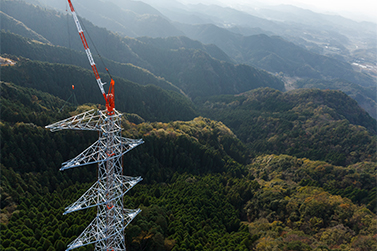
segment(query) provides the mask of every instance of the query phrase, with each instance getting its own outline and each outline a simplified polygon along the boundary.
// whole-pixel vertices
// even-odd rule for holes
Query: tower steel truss
[[[130,210],[123,207],[123,196],[135,185],[143,179],[140,177],[131,177],[123,175],[122,156],[140,144],[144,143],[142,139],[137,140],[121,137],[121,114],[114,109],[112,113],[109,114],[108,110],[101,111],[91,110],[47,126],[45,127],[53,131],[57,131],[65,129],[99,131],[99,139],[76,157],[63,163],[60,169],[61,171],[72,168],[86,165],[98,163],[98,179],[76,202],[65,208],[65,214],[92,207],[97,207],[97,214],[95,218],[83,232],[72,242],[68,246],[66,250],[71,250],[83,246],[91,244],[95,244],[95,250],[108,251],[126,251],[124,230],[127,226],[140,211],[140,209]]]

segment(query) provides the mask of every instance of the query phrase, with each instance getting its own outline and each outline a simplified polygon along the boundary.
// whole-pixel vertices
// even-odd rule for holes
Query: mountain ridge
[[[83,52],[74,51],[64,47],[47,45],[33,42],[11,33],[6,33],[2,31],[1,33],[2,53],[32,59],[30,60],[46,61],[52,63],[58,63],[74,65],[88,69],[92,69],[88,63],[87,55]],[[104,62],[107,67],[111,69],[112,74],[132,81],[142,85],[153,84],[167,90],[172,90],[184,94],[181,90],[169,82],[140,67],[129,64],[120,63],[104,58],[99,58],[96,54],[93,58],[98,62]]]
[[[71,84],[75,86],[74,93],[79,96],[79,104],[89,103],[103,103],[103,98],[93,81],[94,77],[92,71],[71,65],[55,64],[38,61],[34,61],[23,59],[13,66],[2,66],[2,81],[11,82],[20,86],[31,87],[57,96],[66,101],[72,93]],[[117,91],[115,98],[117,109],[131,113],[137,113],[142,117],[150,121],[162,120],[169,121],[173,119],[172,118],[186,120],[194,117],[195,112],[190,101],[182,95],[175,92],[163,90],[157,86],[151,85],[143,86],[114,76]],[[106,81],[107,77],[102,80]],[[157,109],[153,108],[160,107]]]
[[[141,175],[145,179],[130,191],[124,202],[126,208],[142,208],[142,213],[126,228],[127,249],[131,251],[143,248],[147,251],[156,250],[167,251],[196,249],[208,250],[224,249],[253,250],[268,245],[280,250],[308,250],[321,248],[336,251],[339,247],[352,249],[377,247],[377,243],[374,237],[376,220],[375,209],[375,162],[360,162],[343,167],[323,162],[283,155],[250,156],[250,152],[223,123],[199,117],[189,121],[159,122],[134,124],[123,119],[123,136],[134,138],[142,137],[146,143],[130,152],[124,158],[125,164],[124,171],[129,175]],[[5,250],[49,249],[58,251],[64,250],[67,244],[84,230],[95,215],[95,209],[63,216],[63,208],[88,189],[96,179],[95,168],[89,167],[78,168],[64,172],[57,172],[61,162],[74,156],[98,137],[96,133],[63,131],[54,133],[49,132],[42,127],[44,123],[77,113],[91,107],[81,106],[70,114],[66,110],[61,114],[54,112],[64,101],[49,94],[28,88],[1,83],[1,102],[6,105],[13,104],[17,106],[18,117],[1,116],[0,130],[1,136],[1,160],[1,206],[0,219],[2,240],[0,247]],[[249,97],[263,100],[272,90],[263,92],[259,91],[247,93]],[[135,242],[139,238],[143,243]],[[87,251],[94,248],[89,245]]]
[[[181,48],[177,50],[168,50],[152,47],[134,38],[122,38],[101,28],[96,27],[84,20],[85,26],[91,34],[92,39],[97,40],[97,47],[105,58],[111,58],[115,61],[122,63],[131,63],[135,65],[151,71],[154,75],[162,77],[179,88],[185,93],[192,98],[202,95],[208,96],[209,95],[234,93],[246,91],[256,87],[269,86],[282,90],[285,85],[278,79],[261,70],[257,70],[249,66],[239,66],[220,61],[199,50]],[[15,11],[14,6],[10,5],[6,8],[15,15],[30,23],[29,27],[35,26],[43,20],[52,17],[51,24],[55,22],[65,26],[66,22],[62,16],[56,16],[54,11],[43,12],[42,9],[28,5],[23,11],[33,13],[38,13],[36,24],[31,18],[34,14],[24,15]],[[77,50],[82,51],[81,41],[76,35],[74,42],[72,41],[68,44],[48,32],[56,30],[51,27],[38,28],[38,32],[45,35],[54,44],[69,47]],[[74,31],[73,23],[69,22],[70,26]],[[198,76],[206,76],[205,80]],[[238,76],[237,82],[233,77]],[[63,33],[58,36],[64,38]],[[210,70],[210,75],[205,71]],[[220,52],[216,49],[216,54]],[[23,3],[15,1],[19,4]]]
[[[346,165],[357,161],[355,157],[360,160],[371,157],[375,160],[376,140],[376,120],[358,106],[356,102],[341,91],[310,89],[300,89],[284,93],[268,88],[261,88],[238,95],[224,95],[201,100],[198,104],[201,113],[212,119],[219,120],[229,127],[235,134],[257,154],[263,153],[286,154],[298,157],[307,157],[314,160],[326,160],[337,165]],[[353,146],[363,147],[362,155],[354,155]]]

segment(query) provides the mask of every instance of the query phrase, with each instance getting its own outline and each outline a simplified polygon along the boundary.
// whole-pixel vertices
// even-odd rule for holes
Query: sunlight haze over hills
[[[377,16],[376,18],[377,8],[377,2],[368,0],[354,1],[350,0],[344,1],[333,1],[319,0],[315,1],[305,0],[273,0],[259,1],[237,0],[232,1],[220,0],[196,0],[192,1],[186,0],[180,0],[180,2],[193,4],[197,3],[210,4],[219,4],[232,7],[237,8],[244,6],[257,7],[262,7],[266,5],[292,5],[303,8],[318,12],[322,12],[332,14],[337,14],[360,21],[372,21],[377,22]]]
[[[295,251],[377,251],[377,29],[375,0],[343,1],[265,0],[70,0],[77,16],[72,14],[67,0],[0,0],[0,140],[0,251],[62,251],[78,236],[85,236],[88,225],[100,221],[95,209],[81,203],[73,209],[88,209],[63,216],[64,208],[93,187],[93,201],[100,202],[110,215],[117,209],[108,198],[116,198],[111,195],[96,195],[99,187],[113,180],[144,179],[124,197],[122,207],[142,210],[125,229],[122,216],[117,218],[127,251],[263,251],[268,250]],[[107,124],[85,116],[108,106],[109,100],[114,101],[116,111],[122,114],[117,136],[107,137]],[[97,148],[98,131],[62,130],[51,134],[45,126],[74,116],[101,130]],[[97,161],[123,164],[124,175],[108,173],[110,178],[98,181]],[[92,243],[110,239],[108,230],[98,235],[95,226],[91,237],[76,245],[87,245],[74,250],[85,251],[99,250]],[[117,83],[109,91],[110,97],[98,89],[99,74],[103,83]],[[125,139],[142,139],[145,143],[130,152]],[[61,172],[62,164],[75,163],[86,165]],[[83,33],[78,34],[75,22],[81,24],[87,40],[83,45]],[[80,156],[92,155],[88,163],[74,157],[81,152]],[[66,122],[77,130],[85,122]],[[114,185],[110,190],[122,192],[126,185]],[[113,141],[118,143],[117,149],[108,146]],[[127,152],[122,160],[116,158]],[[100,115],[112,113],[97,111]]]

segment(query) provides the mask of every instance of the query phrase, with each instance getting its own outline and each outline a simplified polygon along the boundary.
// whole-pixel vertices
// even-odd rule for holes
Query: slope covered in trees
[[[1,31],[1,52],[12,56],[28,58],[32,60],[45,61],[51,63],[57,63],[75,65],[87,69],[91,69],[85,52],[74,51],[64,47],[45,44],[37,42],[15,34],[13,33]],[[111,70],[112,75],[124,78],[133,82],[143,85],[147,85],[149,84],[158,86],[166,90],[172,90],[178,92],[182,92],[181,90],[169,82],[161,78],[142,68],[129,64],[115,62],[104,58],[99,58],[96,54],[93,59],[99,63],[98,68],[100,70],[105,70],[105,66]]]
[[[243,36],[210,24],[198,25],[187,25],[183,24],[179,26],[189,38],[196,39],[207,44],[212,43],[216,45],[234,60],[239,63],[243,63],[272,72],[277,73],[281,72],[289,76],[295,76],[305,78],[328,79],[344,79],[363,86],[372,86],[376,83],[376,79],[367,74],[360,73],[353,70],[351,64],[326,56],[309,51],[282,38],[277,36],[268,36],[264,34],[258,34],[250,36]]]
[[[14,66],[2,66],[2,81],[12,82],[17,85],[34,88],[43,91],[48,92],[59,97],[65,101],[74,93],[79,104],[90,103],[101,103],[103,98],[98,90],[98,86],[94,84],[94,77],[92,71],[70,65],[53,64],[37,61],[32,61],[23,59]],[[120,78],[114,78],[116,82],[116,93],[115,100],[117,109],[131,113],[136,113],[146,119],[152,121],[168,121],[178,119],[186,120],[194,117],[196,113],[191,102],[184,96],[175,92],[169,91],[165,91],[160,88],[153,85],[142,86]],[[72,91],[71,85],[75,86],[74,91]],[[104,78],[104,82],[109,80]]]
[[[375,232],[375,215],[365,208],[356,205],[346,198],[330,194],[320,189],[302,185],[293,190],[282,181],[261,182],[253,181],[217,175],[207,175],[203,177],[183,175],[172,180],[168,186],[139,184],[124,201],[128,207],[140,206],[143,211],[131,224],[126,231],[127,250],[264,250],[271,248],[282,250],[372,250],[376,248],[376,242],[373,236]],[[95,215],[95,211],[79,212],[67,216],[62,216],[62,206],[81,195],[89,184],[77,185],[62,190],[58,189],[52,193],[46,191],[41,195],[33,195],[26,190],[20,192],[22,203],[11,217],[8,224],[2,227],[3,247],[9,250],[64,250],[66,243],[75,238],[85,227]],[[240,221],[239,212],[245,212],[250,221]],[[80,250],[94,250],[90,245]],[[238,207],[246,201],[244,209]],[[317,211],[322,209],[322,215]]]
[[[377,86],[365,87],[361,86],[348,81],[340,80],[341,79],[331,81],[327,80],[303,79],[296,82],[294,85],[295,88],[316,88],[323,89],[340,90],[358,102],[359,105],[366,111],[375,119],[377,119]]]
[[[370,75],[354,71],[350,64],[330,56],[319,55],[287,41],[279,37],[262,35],[258,33],[271,34],[262,30],[252,36],[236,34],[212,24],[200,25],[189,25],[183,24],[176,26],[185,31],[186,35],[193,39],[197,39],[204,43],[211,43],[211,46],[195,44],[192,40],[182,42],[182,38],[156,39],[143,38],[139,39],[122,38],[104,29],[99,28],[85,20],[81,20],[100,49],[101,54],[118,62],[132,64],[147,69],[158,77],[163,77],[187,93],[192,99],[196,96],[239,93],[255,87],[267,86],[281,90],[283,87],[278,80],[266,77],[262,73],[257,73],[258,77],[249,79],[247,74],[255,74],[252,68],[246,71],[237,67],[233,69],[207,59],[195,56],[198,49],[204,51],[212,57],[223,60],[224,54],[219,48],[223,50],[236,62],[249,64],[275,73],[279,72],[291,76],[326,79],[322,83],[329,89],[335,88],[327,80],[334,79],[338,82],[351,82],[357,90],[364,87],[372,88],[376,80]],[[64,10],[64,5],[56,3],[47,3],[43,8],[28,4],[22,1],[3,1],[2,10],[17,23],[21,22],[35,33],[46,38],[54,44],[72,48],[76,50],[82,51],[81,43],[77,36],[72,36],[76,32],[73,22],[69,22],[69,16],[44,7],[51,5],[55,6],[59,5],[58,9]],[[162,17],[161,13],[151,7],[141,3],[133,3],[127,2],[121,7],[136,13]],[[357,95],[358,91],[353,88],[349,92],[372,117],[376,117],[374,109],[375,100],[370,100],[366,97]],[[318,38],[324,36],[322,44],[332,44],[333,40],[328,38],[336,35],[338,40],[347,40],[344,35],[339,34],[334,31],[324,31],[325,35],[316,30],[312,35]],[[146,76],[141,77],[133,72],[127,72],[133,82],[146,81]],[[164,81],[157,81],[162,88],[175,88]],[[174,67],[166,61],[164,54],[174,58]],[[326,17],[327,21],[336,23],[335,27],[339,27],[339,21],[331,17]],[[362,29],[359,24],[344,20],[352,26],[353,34],[355,27]],[[292,30],[285,23],[285,32],[293,32],[297,27]],[[148,7],[146,13],[142,13],[140,5]],[[179,43],[183,45],[181,49],[172,53]],[[122,73],[123,67],[117,67],[121,77],[126,77]],[[231,11],[234,15],[234,10],[228,10],[220,8],[219,13]],[[290,37],[300,44],[303,39]],[[371,30],[374,25],[366,24],[367,30]],[[315,16],[323,17],[314,13],[310,13],[311,19]],[[178,70],[188,74],[175,74]],[[231,76],[242,76],[236,80]],[[246,20],[253,17],[248,14]],[[308,42],[306,46],[310,47],[312,43]],[[19,32],[16,28],[11,32]],[[194,74],[201,78],[193,78]],[[182,52],[183,47],[188,50]],[[342,85],[338,89],[343,91]],[[178,44],[172,40],[180,41]],[[337,48],[343,46],[333,45]],[[237,26],[232,30],[237,30]]]
[[[137,40],[130,40],[129,43],[133,50],[142,58],[151,63],[154,69],[150,70],[157,75],[161,76],[170,81],[180,88],[191,98],[224,94],[237,94],[242,92],[260,87],[270,87],[280,90],[284,90],[284,84],[280,80],[266,72],[243,64],[237,65],[217,60],[201,50],[197,50],[181,48],[176,50],[167,50],[149,46]]]
[[[0,10],[1,26],[1,30],[12,30],[14,33],[19,34],[24,37],[27,37],[34,40],[45,43],[49,44],[50,42],[42,36],[29,28],[21,22],[4,13]]]
[[[141,38],[137,39],[121,38],[84,20],[85,24],[105,51],[107,56],[117,61],[104,60],[116,71],[116,108],[125,113],[122,121],[124,137],[141,138],[146,142],[124,156],[124,174],[134,176],[142,176],[143,180],[128,193],[124,200],[125,208],[141,208],[142,212],[126,229],[127,250],[184,250],[285,250],[339,250],[360,251],[376,249],[376,122],[343,92],[328,90],[303,90],[284,93],[270,88],[261,88],[237,95],[207,96],[222,93],[238,93],[262,86],[271,86],[282,90],[282,83],[265,72],[243,65],[235,65],[215,46],[207,46],[183,37],[164,39]],[[65,25],[67,16],[18,1],[3,1],[2,10],[7,10],[9,29],[35,40],[41,33],[53,46],[29,40],[5,31],[1,33],[2,54],[7,47],[7,57],[15,61],[15,65],[1,66],[0,155],[1,180],[0,199],[0,250],[54,251],[65,250],[66,245],[82,232],[95,215],[95,209],[62,216],[64,207],[75,201],[96,179],[96,165],[58,172],[63,161],[73,158],[97,139],[98,133],[66,131],[51,133],[43,126],[90,109],[96,109],[104,103],[88,67],[84,54],[57,46],[67,35],[51,33]],[[163,76],[197,99],[196,106],[176,88],[157,76]],[[119,63],[126,54],[134,64],[149,68],[150,72],[134,66]],[[73,94],[72,83],[79,107],[65,101]],[[70,48],[82,50],[80,41],[75,41]],[[368,97],[367,88],[362,88],[359,92]],[[77,250],[94,250],[92,245]],[[20,6],[21,10],[17,17],[12,16]],[[70,65],[71,57],[77,62],[76,66]],[[214,85],[202,86],[205,81]],[[318,84],[307,81],[303,85]],[[43,29],[39,26],[48,20]],[[213,80],[222,82],[215,85]],[[209,90],[203,95],[199,92]]]
[[[214,49],[214,46],[201,46],[206,52],[192,45],[193,41],[185,43],[188,48],[171,49],[168,45],[170,41],[160,41],[160,45],[154,46],[136,39],[121,37],[104,29],[95,26],[86,20],[81,20],[102,56],[120,63],[130,63],[148,70],[157,76],[162,77],[184,91],[189,97],[194,98],[198,96],[208,96],[222,94],[235,94],[259,87],[270,87],[283,90],[285,85],[280,80],[264,71],[256,69],[247,65],[236,65],[215,59],[217,57],[224,58],[224,54],[219,52],[218,48]],[[2,1],[2,8],[5,13],[22,22],[37,33],[42,35],[53,44],[82,51],[82,45],[73,23],[68,21],[68,32],[57,32],[67,30],[67,16],[52,10],[45,9],[19,1]],[[162,42],[166,44],[161,47]],[[40,23],[47,23],[45,26]]]
[[[203,44],[198,41],[190,39],[184,36],[178,36],[180,37],[157,38],[144,37],[140,37],[137,39],[145,43],[161,49],[170,50],[177,50],[183,47],[183,48],[199,50],[204,51],[212,57],[221,61],[232,62],[229,56],[213,44]]]
[[[377,247],[376,234],[375,196],[376,162],[362,162],[342,167],[323,162],[282,155],[264,155],[253,158],[251,152],[223,123],[200,117],[190,121],[132,123],[125,118],[135,118],[135,115],[125,114],[123,124],[125,137],[143,138],[146,143],[133,150],[124,157],[124,172],[128,175],[141,175],[145,180],[133,188],[125,198],[125,207],[130,208],[140,207],[143,211],[126,229],[127,250],[264,250],[271,248],[282,250],[372,250]],[[2,112],[0,125],[1,139],[1,225],[1,250],[64,250],[66,245],[82,232],[95,215],[95,209],[62,216],[63,208],[78,198],[96,179],[96,166],[88,166],[62,172],[57,171],[61,162],[75,156],[97,138],[97,134],[67,131],[52,133],[44,129],[44,125],[91,108],[87,105],[76,108],[69,106],[60,113],[56,112],[65,101],[34,89],[1,83],[1,93]],[[349,120],[368,126],[368,118],[361,119],[343,104],[336,107],[334,103],[332,107],[338,113],[346,112]],[[305,100],[321,99],[329,107],[332,99],[323,97],[323,92],[319,91],[313,98],[307,93]],[[264,112],[269,109],[259,96]],[[91,245],[80,250],[94,250]],[[259,97],[255,91],[254,98]]]
[[[376,121],[357,105],[357,103],[342,92],[336,91],[314,89],[310,90],[298,90],[284,93],[271,89],[265,88],[255,90],[236,96],[221,96],[208,99],[203,99],[201,103],[202,109],[201,113],[213,119],[221,121],[232,129],[238,137],[250,147],[256,153],[281,153],[318,160],[324,160],[339,165],[345,165],[365,160],[376,160]]]

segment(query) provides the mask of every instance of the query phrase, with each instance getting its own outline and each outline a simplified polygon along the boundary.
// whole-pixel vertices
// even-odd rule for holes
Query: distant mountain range
[[[143,38],[139,40],[127,37],[120,37],[104,29],[99,28],[88,22],[83,20],[92,40],[96,42],[96,47],[101,53],[104,58],[110,58],[114,61],[121,63],[130,63],[136,66],[144,68],[151,72],[156,76],[166,79],[190,97],[218,95],[219,94],[234,94],[260,87],[271,87],[281,90],[285,89],[282,81],[262,70],[258,70],[248,65],[234,65],[227,55],[214,45],[204,45],[183,37],[167,40],[154,40]],[[14,2],[4,2],[2,9],[22,20],[25,25],[43,36],[53,44],[68,47],[82,52],[82,45],[75,29],[73,22],[69,22],[71,35],[64,32],[56,34],[56,28],[66,25],[68,16],[59,15],[56,11],[42,9],[19,1]],[[11,45],[15,42],[8,42],[9,47],[3,47],[2,52],[24,57],[28,57],[29,50],[26,49],[22,51]],[[37,52],[31,59],[41,60]],[[44,22],[49,22],[49,25],[39,26]],[[119,69],[118,75],[125,77]],[[49,62],[55,62],[50,57]],[[132,80],[138,82],[134,77]],[[145,79],[140,81],[144,83]],[[171,89],[171,86],[166,86]]]
[[[318,79],[323,80],[319,88],[324,88],[323,83],[347,81],[356,85],[354,90],[342,85],[337,85],[337,89],[345,91],[359,102],[373,117],[377,118],[376,112],[377,106],[376,99],[362,94],[376,88],[376,78],[370,71],[362,70],[355,71],[357,65],[373,61],[375,50],[371,49],[373,44],[373,30],[374,24],[365,22],[361,24],[344,18],[320,14],[288,6],[282,6],[269,10],[265,9],[254,13],[242,13],[238,10],[216,6],[203,6],[193,5],[187,6],[177,3],[169,5],[170,12],[158,5],[159,1],[155,2],[154,7],[143,2],[131,1],[105,1],[95,0],[88,3],[80,1],[77,5],[78,13],[101,26],[105,26],[110,30],[133,37],[137,37],[137,40],[119,36],[96,26],[84,19],[82,21],[90,36],[96,42],[96,46],[103,56],[124,64],[130,63],[145,69],[155,76],[165,78],[158,81],[161,87],[183,92],[191,98],[221,94],[239,93],[259,86],[269,86],[282,90],[283,87],[274,80],[267,80],[270,84],[263,83],[259,85],[254,83],[261,81],[254,79],[247,80],[246,72],[230,65],[240,63],[263,69],[276,75],[292,88],[300,88],[301,84],[293,85],[286,77],[296,79]],[[76,35],[75,27],[69,16],[31,5],[21,1],[2,1],[2,28],[32,39],[81,51],[81,42]],[[203,21],[195,24],[180,22],[167,14],[180,11],[200,17]],[[59,1],[28,0],[29,3],[52,7],[66,13],[66,5]],[[356,38],[364,41],[367,49],[349,50],[351,45],[357,43]],[[199,60],[197,50],[203,51],[206,56],[206,60]],[[354,65],[349,64],[356,58],[365,60]],[[276,13],[275,20],[265,20],[272,13]],[[295,36],[281,31],[295,29]],[[280,21],[290,13],[295,13],[285,22]],[[174,68],[170,67],[166,68],[167,61],[174,62]],[[221,20],[233,24],[226,26],[220,24]],[[83,56],[81,66],[85,66],[85,60]],[[204,83],[202,77],[192,78],[196,76],[206,76]],[[154,31],[144,30],[143,25]],[[95,17],[89,13],[101,13]],[[208,69],[216,74],[207,74]],[[164,79],[170,82],[161,85]],[[307,15],[308,19],[299,23]],[[365,89],[361,93],[355,89]],[[127,28],[122,32],[119,27]],[[203,64],[212,65],[206,68]],[[213,13],[217,13],[215,21]],[[322,28],[328,23],[327,29]],[[214,12],[207,13],[212,8]],[[238,79],[229,76],[239,76]],[[130,76],[132,81],[138,81]],[[333,85],[327,87],[333,89]]]
[[[355,33],[346,36],[347,27],[337,29],[341,19],[289,8],[243,12],[229,8],[201,5],[183,5],[174,0],[149,0],[145,2],[125,0],[72,1],[77,9],[103,82],[109,82],[110,76],[104,72],[107,66],[115,82],[115,108],[122,113],[122,137],[142,138],[146,143],[128,153],[122,158],[124,175],[143,176],[143,181],[124,200],[125,207],[143,210],[125,230],[127,250],[163,251],[180,250],[354,250],[376,250],[376,185],[377,157],[376,84],[372,64],[376,49],[366,40],[369,24],[359,29],[355,22],[344,20]],[[0,212],[1,250],[43,250],[62,251],[70,241],[81,233],[93,218],[95,209],[62,216],[62,210],[91,185],[97,175],[94,165],[58,172],[61,162],[74,157],[98,138],[98,133],[64,130],[52,134],[44,126],[91,109],[104,109],[105,102],[99,90],[71,15],[66,13],[67,4],[60,0],[0,0],[1,35],[0,128],[1,208]],[[357,50],[350,49],[358,39],[366,43]],[[298,12],[283,23],[284,13]],[[322,18],[318,25],[308,28],[315,18]],[[327,23],[334,26],[320,32]],[[81,250],[94,250],[90,244]],[[275,12],[275,19],[266,19]]]
[[[274,74],[280,74],[281,79],[292,88],[291,81],[286,78],[303,79],[320,79],[324,81],[345,81],[358,85],[362,88],[375,88],[377,84],[377,69],[374,65],[377,41],[375,36],[376,24],[366,22],[360,23],[338,16],[321,14],[295,7],[284,5],[271,8],[254,9],[250,8],[243,11],[211,5],[184,5],[176,1],[153,1],[138,1],[94,0],[74,3],[79,15],[100,26],[122,35],[133,37],[150,45],[162,50],[192,49],[204,51],[216,59],[237,64],[245,64],[265,70]],[[81,20],[95,41],[103,41],[97,46],[104,57],[123,63],[132,63],[168,80],[192,97],[206,95],[203,91],[189,90],[187,83],[194,79],[188,80],[164,70],[160,69],[150,63],[150,55],[142,55],[134,49],[146,50],[143,44],[131,39],[118,37],[97,28],[85,20]],[[9,17],[22,23],[37,36],[45,42],[81,50],[80,40],[68,42],[67,33],[71,33],[70,38],[75,32],[72,22],[68,21],[70,28],[65,27],[69,17],[59,14],[55,15],[45,14],[31,6],[26,6],[20,1],[3,1],[2,11]],[[66,13],[67,6],[60,1],[27,0],[27,2],[55,9]],[[366,101],[367,97],[363,95],[357,102],[376,118],[376,100]],[[38,20],[46,19],[59,21],[61,25],[39,30]],[[186,39],[182,43],[183,35],[207,45],[195,43]],[[214,95],[230,88],[223,87],[207,95]],[[213,89],[214,84],[218,79],[212,78],[209,89]],[[181,57],[176,53],[170,52],[169,57]],[[240,92],[246,89],[237,87],[232,92]],[[339,84],[339,90],[348,90],[348,94],[353,93]],[[118,49],[118,53],[110,52],[109,47]],[[55,35],[57,28],[63,31],[60,35]],[[29,11],[33,12],[38,16],[24,14]],[[108,47],[102,46],[105,38]],[[154,42],[146,37],[155,38]],[[169,37],[169,41],[162,39]],[[162,62],[156,64],[161,67]],[[23,8],[22,12],[16,9]],[[212,44],[210,49],[208,44]]]

